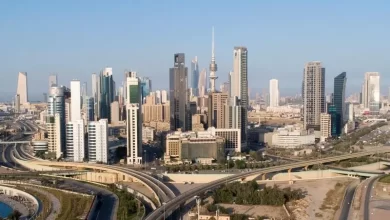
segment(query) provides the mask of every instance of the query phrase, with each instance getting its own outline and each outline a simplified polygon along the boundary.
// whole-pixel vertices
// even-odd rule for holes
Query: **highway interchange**
[[[155,210],[146,217],[147,220],[152,220],[163,219],[164,215],[168,215],[174,212],[183,204],[194,199],[194,197],[205,193],[206,191],[214,189],[225,183],[244,179],[251,176],[284,171],[296,168],[301,168],[320,163],[324,163],[375,154],[390,152],[390,147],[384,147],[362,152],[313,160],[293,162],[285,165],[254,170],[249,172],[232,175],[228,177],[217,180],[193,189],[176,196],[172,189],[159,180],[145,173],[131,169],[131,168],[119,166],[109,166],[110,168],[133,176],[148,185],[159,197],[161,206]],[[26,150],[22,144],[10,144],[6,145],[0,146],[1,152],[1,165],[7,167],[25,171],[29,169],[17,164],[14,158],[21,160],[29,160],[34,159]],[[356,186],[350,185],[347,189],[341,214],[340,219],[345,219],[349,212],[349,206],[352,200]],[[37,129],[31,122],[19,121],[18,123],[22,131],[34,131]],[[368,215],[370,192],[372,190],[367,190],[364,215]],[[24,140],[29,140],[32,136],[21,136],[13,139]],[[368,189],[373,185],[375,178],[371,178],[368,184]],[[95,219],[103,219],[111,214],[103,214]],[[109,165],[104,165],[96,164],[97,167],[104,167]],[[115,205],[110,203],[109,207],[113,207]],[[109,211],[102,211],[107,213]]]

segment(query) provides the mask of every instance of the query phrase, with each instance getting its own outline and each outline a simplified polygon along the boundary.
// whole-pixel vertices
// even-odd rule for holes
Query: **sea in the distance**
[[[12,209],[10,206],[2,202],[0,202],[0,217],[2,218],[6,218],[10,215],[8,214],[11,214],[13,210]]]

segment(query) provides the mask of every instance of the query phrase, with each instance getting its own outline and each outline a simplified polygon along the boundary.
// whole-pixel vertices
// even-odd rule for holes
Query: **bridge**
[[[338,156],[329,157],[305,161],[301,161],[283,165],[279,166],[272,167],[254,170],[246,173],[242,173],[222,178],[192,189],[184,193],[177,196],[164,205],[155,210],[149,215],[146,218],[146,220],[153,220],[164,219],[164,213],[168,214],[174,212],[180,205],[185,203],[186,201],[194,199],[194,197],[202,194],[209,190],[213,190],[213,189],[222,185],[229,182],[240,180],[244,180],[249,177],[253,176],[264,175],[268,173],[272,173],[276,172],[287,171],[291,172],[292,169],[306,167],[314,165],[350,159],[353,158],[373,155],[379,153],[390,153],[390,147],[379,147],[366,151]]]
[[[363,121],[363,123],[374,122],[387,122],[387,119],[367,119]]]
[[[30,141],[0,141],[0,145],[3,144],[7,144],[5,145],[12,144],[30,144]]]

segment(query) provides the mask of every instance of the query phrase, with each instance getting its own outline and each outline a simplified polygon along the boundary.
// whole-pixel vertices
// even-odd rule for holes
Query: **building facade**
[[[228,101],[228,94],[226,93],[216,92],[212,92],[209,94],[208,105],[208,126],[211,127],[220,128],[224,128],[228,127],[224,124],[226,123],[225,116],[225,106]]]
[[[108,139],[108,120],[106,119],[100,119],[102,120],[91,122],[89,122],[88,127],[88,157],[89,161],[95,162],[99,162],[107,164],[109,162]]]
[[[80,81],[78,80],[73,80],[70,82],[71,94],[71,114],[70,120],[72,121],[76,121],[81,119],[81,88]]]
[[[20,97],[20,104],[23,105],[27,103],[28,103],[28,91],[27,76],[27,72],[19,72],[18,77],[17,91],[16,94],[18,94]]]
[[[109,124],[111,120],[110,115],[111,117],[110,106],[113,101],[114,101],[115,93],[115,84],[113,79],[113,75],[112,68],[107,67],[101,72],[99,81],[100,85],[98,89],[99,94],[98,95],[100,96],[99,103],[99,119],[108,119]]]
[[[67,124],[66,127],[66,150],[67,154],[66,157],[70,160],[74,162],[84,162],[84,160],[88,158],[86,158],[85,146],[84,127],[84,121],[82,120],[75,120],[77,121],[72,121]]]
[[[191,87],[192,95],[194,96],[198,96],[199,94],[198,90],[199,80],[199,71],[198,60],[197,56],[192,60],[191,65]]]
[[[366,72],[365,75],[365,80],[363,86],[363,104],[364,108],[369,109],[371,115],[377,115],[379,114],[380,106],[380,76],[378,72]]]
[[[333,115],[332,118],[332,132],[333,130],[335,131],[331,133],[333,137],[337,137],[341,135],[343,130],[346,119],[344,113],[345,115],[345,94],[346,80],[347,80],[345,71],[334,78],[334,84],[333,103],[335,114],[335,118],[334,116],[335,121],[333,121]]]
[[[279,105],[279,100],[280,96],[279,91],[279,87],[278,80],[276,79],[271,79],[270,82],[269,86],[270,102],[269,106],[272,107],[278,107]]]

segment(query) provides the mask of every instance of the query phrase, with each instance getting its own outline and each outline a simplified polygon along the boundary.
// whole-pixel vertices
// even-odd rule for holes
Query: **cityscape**
[[[81,59],[73,68],[84,69],[79,65],[89,59],[88,65],[97,70],[80,74],[69,73],[59,68],[33,61],[13,61],[14,51],[5,60],[4,70],[0,70],[4,85],[0,90],[0,169],[0,219],[119,220],[177,220],[258,220],[262,219],[287,220],[335,219],[346,220],[381,220],[390,215],[390,123],[390,83],[386,69],[374,62],[358,62],[370,56],[350,53],[356,61],[343,64],[342,59],[335,55],[340,62],[320,61],[322,46],[309,56],[295,55],[305,58],[291,74],[275,74],[266,68],[269,73],[260,74],[258,48],[238,35],[233,44],[227,43],[237,31],[220,12],[215,12],[214,22],[199,20],[203,29],[193,34],[191,47],[186,47],[178,34],[175,40],[160,37],[157,26],[152,39],[161,42],[161,48],[153,48],[155,54],[137,53],[138,48],[128,52],[146,63],[125,59],[124,69],[106,63],[96,62],[94,51],[90,51],[87,59],[75,55],[71,60]],[[70,25],[92,32],[97,21],[89,20],[91,27],[83,26],[76,21],[91,3],[81,3],[74,12],[67,7],[78,5],[74,2],[64,5],[49,4],[42,8],[44,22],[49,22],[50,7],[76,16],[74,21],[62,20],[58,27]],[[102,10],[113,16],[128,7],[136,9],[134,17],[140,13],[161,7],[170,11],[180,6],[129,1],[109,12],[114,6],[98,3],[94,6],[97,11]],[[251,9],[282,7],[282,11],[302,7],[302,3],[287,3],[241,3],[250,15],[257,18],[257,11]],[[3,4],[14,13],[24,8],[34,14],[38,9],[31,5]],[[140,17],[139,25],[150,25],[171,19],[163,16],[152,22]],[[271,62],[289,69],[296,58]],[[40,52],[27,52],[23,56],[35,61]],[[291,25],[302,24],[298,15],[290,15]],[[311,10],[325,5],[314,3],[303,7]],[[38,49],[52,51],[58,48],[69,49],[62,45]],[[114,18],[108,18],[105,24],[117,27]],[[148,47],[149,36],[144,36],[145,40],[136,43]],[[225,11],[236,11],[233,5],[226,3]],[[15,21],[7,12],[3,21]],[[21,34],[20,30],[9,28],[12,33]],[[207,47],[200,43],[203,38],[208,40]],[[19,25],[29,23],[24,16]],[[167,27],[173,36],[179,32]],[[178,25],[193,16],[188,14]],[[337,6],[329,3],[327,11]],[[314,48],[316,43],[311,42],[306,46]],[[371,14],[374,6],[366,5]],[[164,50],[168,44],[175,50]],[[56,60],[54,51],[49,60]],[[100,53],[112,53],[103,48]],[[248,26],[242,24],[243,34]],[[95,16],[93,11],[85,15]],[[15,43],[11,36],[7,41]],[[333,18],[323,16],[331,22]],[[380,13],[388,13],[384,8]],[[340,22],[353,22],[347,19]]]

